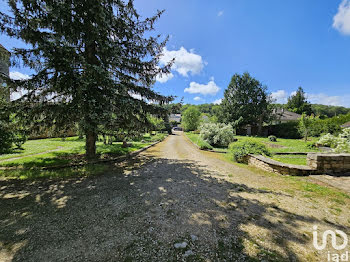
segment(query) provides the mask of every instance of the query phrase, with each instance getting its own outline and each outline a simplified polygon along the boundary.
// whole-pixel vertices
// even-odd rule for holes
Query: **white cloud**
[[[215,83],[213,78],[211,78],[211,80],[207,83],[209,84],[200,84],[195,82],[191,82],[189,88],[185,88],[183,92],[187,92],[191,94],[213,95],[214,95],[218,94],[217,93],[220,89]]]
[[[32,78],[29,75],[25,74],[15,71],[16,72],[10,72],[9,75],[11,79],[16,80],[26,80]]]
[[[171,73],[167,74],[163,74],[162,76],[158,76],[156,77],[156,81],[161,82],[159,83],[164,83],[172,79],[172,78],[175,76]]]
[[[346,35],[350,35],[350,0],[343,0],[340,5],[339,5],[337,14],[333,17],[333,28]]]
[[[190,50],[190,52],[189,52],[183,47],[182,47],[178,50],[170,51],[165,47],[163,50],[163,55],[160,60],[160,64],[164,65],[168,63],[173,59],[175,58],[175,61],[172,67],[172,69],[176,71],[183,76],[187,77],[189,72],[193,75],[198,74],[201,72],[205,64],[205,63],[200,55],[194,53],[194,50]]]
[[[321,104],[326,105],[341,106],[350,107],[350,94],[345,94],[341,96],[333,96],[322,93],[313,93],[315,94],[309,93],[304,94],[306,95],[308,101],[313,104]],[[271,97],[275,99],[276,99],[276,103],[282,103],[282,104],[286,103],[289,96],[293,96],[296,94],[296,90],[290,93],[284,90],[279,90],[275,92],[272,92]]]
[[[198,101],[202,101],[202,98],[198,96],[197,96],[193,98],[195,99],[193,100]]]
[[[218,99],[214,101],[213,104],[214,104],[218,105],[222,103],[222,99]]]
[[[224,13],[224,11],[222,10],[218,12],[217,16],[219,16],[219,17],[223,15]]]
[[[333,105],[334,106],[349,106],[350,103],[348,102],[349,96],[330,96],[323,93],[315,94],[309,94],[307,93],[306,95],[309,102],[313,104]]]
[[[279,90],[275,92],[273,92],[271,93],[271,97],[277,102],[275,103],[283,104],[287,102],[288,94],[285,90]]]

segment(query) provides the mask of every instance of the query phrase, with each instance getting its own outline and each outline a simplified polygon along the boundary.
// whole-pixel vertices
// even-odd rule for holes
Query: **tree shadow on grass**
[[[305,246],[311,240],[300,234],[299,228],[301,224],[322,224],[323,222],[310,216],[294,214],[274,204],[259,199],[266,196],[277,197],[289,197],[282,194],[227,181],[216,177],[214,173],[195,162],[144,157],[139,157],[120,166],[110,167],[111,171],[99,177],[58,180],[30,181],[9,180],[0,182],[0,260],[25,261],[198,261],[300,261],[300,256],[291,245]],[[185,241],[187,245],[186,249],[175,249],[173,244]],[[262,233],[257,237],[247,232],[247,226]],[[183,256],[188,249],[194,253],[187,257]],[[249,246],[255,251],[249,253]]]
[[[84,150],[84,146],[76,147],[68,152],[64,152],[56,151],[47,153],[42,155],[28,156],[24,156],[21,158],[14,161],[8,161],[1,163],[2,166],[7,167],[21,167],[25,169],[29,169],[47,167],[55,167],[67,165],[71,164],[73,165],[79,163],[87,163],[85,158],[85,154],[80,154]],[[97,145],[97,155],[96,159],[103,159],[114,158],[120,156],[125,155],[131,152],[141,149],[148,144],[146,143],[133,142],[131,147],[123,148],[121,143],[114,143],[110,145],[106,145],[102,144]]]

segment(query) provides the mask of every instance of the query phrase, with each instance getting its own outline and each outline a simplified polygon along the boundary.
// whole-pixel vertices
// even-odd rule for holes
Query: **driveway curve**
[[[312,225],[318,225],[320,229],[332,227],[348,232],[349,210],[343,210],[339,213],[330,213],[333,202],[320,203],[321,199],[313,199],[298,191],[299,185],[295,180],[272,174],[262,173],[256,170],[231,164],[223,159],[223,155],[200,151],[179,131],[155,146],[143,152],[134,159],[115,165],[111,165],[109,172],[96,177],[32,182],[28,181],[0,181],[0,261],[218,261],[322,261],[323,253],[317,253],[312,246]],[[350,201],[346,199],[343,205],[349,205]]]

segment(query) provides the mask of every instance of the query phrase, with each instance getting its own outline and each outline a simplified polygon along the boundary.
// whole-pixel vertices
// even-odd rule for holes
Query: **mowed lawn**
[[[248,140],[247,139],[260,142],[266,145],[270,151],[273,155],[271,158],[277,161],[285,163],[300,165],[306,165],[306,155],[274,155],[274,153],[301,152],[299,153],[314,152],[320,151],[316,148],[309,148],[310,143],[315,142],[319,139],[317,138],[309,138],[307,142],[302,139],[287,139],[277,138],[277,142],[272,142],[266,137],[259,137],[237,136],[233,136],[240,141]],[[200,135],[192,132],[185,132],[186,136],[193,142],[198,145],[205,142],[201,139]],[[214,150],[219,151],[228,152],[228,148],[214,148]]]
[[[39,171],[38,168],[49,167],[55,167],[64,166],[68,164],[81,163],[85,161],[84,157],[85,149],[85,140],[77,137],[70,137],[65,139],[59,138],[55,138],[34,140],[30,140],[25,143],[22,150],[15,150],[9,154],[0,155],[0,176],[7,177],[25,178],[44,177],[70,176],[73,173],[89,171],[88,173],[95,173],[96,170],[105,169],[98,165],[88,165],[84,167],[62,169],[58,171]],[[142,142],[140,141],[131,142],[133,146],[125,148],[122,147],[122,142],[115,142],[110,145],[106,145],[101,142],[96,142],[98,158],[102,159],[120,156],[140,149],[149,145],[155,141],[161,140],[167,135],[159,133],[155,135],[147,134],[143,136]],[[12,168],[17,167],[15,170],[5,170],[5,168]]]

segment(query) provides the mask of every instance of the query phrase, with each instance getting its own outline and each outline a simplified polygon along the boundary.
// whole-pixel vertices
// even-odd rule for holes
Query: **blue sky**
[[[285,102],[287,97],[301,85],[307,93],[309,100],[314,103],[350,106],[350,0],[319,1],[315,0],[290,0],[286,1],[274,0],[265,1],[257,0],[223,0],[219,1],[199,0],[134,0],[138,11],[144,17],[154,14],[157,9],[165,9],[165,12],[156,25],[156,32],[170,37],[161,62],[165,63],[174,56],[176,61],[171,74],[158,79],[155,89],[164,94],[171,94],[184,98],[184,102],[193,104],[217,102],[223,97],[223,92],[234,73],[248,72],[262,82],[279,102]],[[10,49],[23,43],[1,36],[0,43]],[[24,68],[12,68],[12,75],[16,76],[16,72],[27,74],[31,73]],[[0,9],[5,10],[2,0]]]

